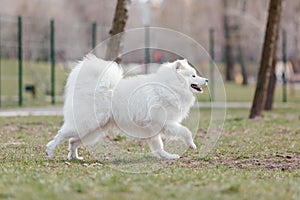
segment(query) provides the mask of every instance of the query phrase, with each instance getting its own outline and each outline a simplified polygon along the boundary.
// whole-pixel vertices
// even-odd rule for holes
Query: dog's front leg
[[[172,137],[177,137],[183,140],[190,148],[195,149],[196,149],[196,145],[194,143],[192,136],[192,134],[189,129],[184,126],[181,125],[181,124],[174,122],[166,122],[166,123],[163,130],[164,134],[168,135]]]
[[[181,157],[180,156],[176,154],[171,154],[167,152],[163,149],[163,142],[161,137],[160,134],[157,135],[147,140],[147,142],[149,146],[150,149],[155,156],[159,158],[173,159],[177,159]]]

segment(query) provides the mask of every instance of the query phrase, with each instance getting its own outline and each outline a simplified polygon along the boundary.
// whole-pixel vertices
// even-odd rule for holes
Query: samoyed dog
[[[141,75],[124,77],[122,68],[117,63],[100,59],[93,54],[89,54],[72,70],[68,77],[65,92],[65,99],[63,111],[64,118],[64,122],[54,139],[47,144],[46,154],[48,159],[51,159],[56,148],[62,141],[69,140],[69,150],[68,159],[83,159],[78,154],[77,149],[79,145],[94,145],[110,131],[118,131],[129,137],[143,140],[147,142],[152,153],[157,157],[167,159],[177,159],[180,155],[165,152],[163,143],[162,136],[173,137],[183,140],[191,149],[197,148],[193,141],[192,134],[189,129],[180,124],[188,115],[190,109],[194,103],[195,99],[192,93],[203,93],[202,87],[207,85],[208,80],[197,75],[195,69],[190,66],[186,59],[164,64],[160,66],[156,73],[145,75]]]

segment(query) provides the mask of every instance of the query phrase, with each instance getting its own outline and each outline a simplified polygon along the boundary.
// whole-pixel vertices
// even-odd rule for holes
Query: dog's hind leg
[[[178,159],[180,156],[176,154],[171,154],[167,152],[163,149],[163,142],[161,137],[160,134],[157,135],[147,140],[149,147],[152,152],[156,157],[170,159]]]
[[[83,160],[83,157],[79,157],[78,154],[78,147],[81,143],[81,139],[79,138],[73,138],[69,139],[69,148],[68,159],[70,160],[74,159]]]
[[[74,159],[83,160],[83,157],[79,157],[78,154],[78,146],[82,144],[84,145],[91,146],[96,144],[99,140],[105,136],[105,133],[100,130],[101,129],[97,129],[87,134],[86,135],[82,137],[72,138],[69,141],[69,151],[68,158],[69,160]]]
[[[181,124],[173,122],[167,122],[164,126],[164,128],[163,133],[170,136],[175,137],[177,137],[183,140],[190,148],[195,149],[196,149],[196,146],[193,141],[192,134],[189,129],[184,126],[181,125]]]
[[[63,128],[59,130],[57,134],[54,138],[54,139],[49,142],[46,146],[46,155],[47,159],[51,159],[56,148],[59,144],[66,140],[67,140],[73,136],[73,132],[69,131],[65,131]]]

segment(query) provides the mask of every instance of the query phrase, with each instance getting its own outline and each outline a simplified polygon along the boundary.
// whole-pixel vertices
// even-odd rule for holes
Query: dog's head
[[[186,83],[189,87],[192,92],[199,93],[203,93],[203,91],[202,87],[207,86],[208,82],[208,79],[198,76],[195,69],[189,65],[188,61],[185,59],[181,60],[178,60],[172,63],[170,63],[172,68],[174,69],[179,76],[183,78]]]

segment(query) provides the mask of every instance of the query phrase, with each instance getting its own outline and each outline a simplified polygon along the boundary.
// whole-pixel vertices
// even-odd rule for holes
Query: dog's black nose
[[[207,82],[205,83],[208,83],[208,79],[204,80]]]

